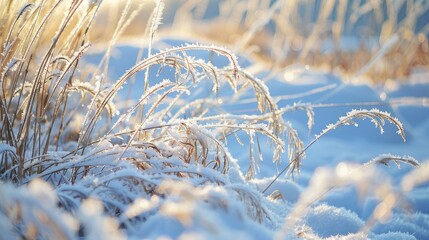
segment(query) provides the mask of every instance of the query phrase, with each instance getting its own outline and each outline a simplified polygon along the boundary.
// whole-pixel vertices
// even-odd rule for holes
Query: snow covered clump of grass
[[[0,87],[0,232],[5,239],[117,239],[136,238],[227,239],[234,236],[244,239],[280,239],[329,237],[334,234],[343,234],[345,239],[365,238],[372,235],[371,228],[391,216],[394,208],[402,205],[402,194],[410,191],[417,185],[428,180],[424,173],[429,168],[426,163],[403,179],[400,191],[396,191],[390,182],[380,178],[373,163],[406,163],[419,167],[417,160],[407,156],[382,155],[362,166],[341,162],[336,167],[316,170],[308,186],[292,205],[279,199],[288,198],[278,190],[269,188],[283,175],[298,176],[307,149],[323,136],[341,126],[356,125],[355,119],[370,119],[382,133],[385,122],[391,123],[405,141],[405,131],[400,121],[386,112],[377,110],[353,110],[323,131],[306,145],[287,117],[291,111],[302,110],[307,114],[307,126],[310,130],[314,124],[314,105],[297,103],[281,107],[278,99],[271,95],[267,82],[253,67],[242,67],[234,52],[225,47],[208,44],[181,44],[164,48],[156,47],[156,34],[166,34],[160,28],[164,13],[176,5],[169,1],[124,1],[119,15],[112,14],[113,24],[105,19],[113,3],[106,1],[60,0],[20,1],[0,0]],[[335,213],[347,217],[354,215],[343,209],[326,206],[311,206],[333,189],[349,185],[357,186],[362,197],[371,195],[378,203],[366,222],[356,218],[341,231],[320,230],[319,218],[330,218],[335,223]],[[118,78],[113,80],[108,77],[109,62],[123,33],[127,33],[134,19],[145,19],[143,33],[145,53],[141,53],[136,63]],[[257,176],[267,146],[272,147],[270,158],[282,170],[271,173],[277,177],[258,182]],[[273,19],[277,22],[277,12],[283,8],[281,0],[269,7],[270,16],[244,34],[243,47],[247,46],[257,31]],[[84,56],[92,49],[93,39],[104,41],[103,50],[105,54],[98,66],[88,64]],[[250,154],[244,172],[230,148],[235,143]],[[138,89],[138,98],[124,99],[124,91]],[[239,111],[233,106],[250,103],[251,112]],[[197,4],[191,0],[187,6],[194,11]],[[305,47],[301,55],[308,56],[312,50]],[[100,28],[100,18],[109,24]],[[245,53],[238,47],[236,53]],[[100,37],[100,29],[106,30]],[[232,3],[244,1],[226,1]]]

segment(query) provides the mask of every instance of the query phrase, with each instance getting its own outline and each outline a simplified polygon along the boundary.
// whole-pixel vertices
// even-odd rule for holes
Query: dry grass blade
[[[403,157],[391,155],[392,154],[383,154],[379,156],[364,164],[364,166],[365,166],[378,163],[378,164],[382,164],[386,166],[389,166],[389,164],[392,160],[395,163],[398,168],[400,167],[400,163],[405,163],[410,165],[414,167],[419,167],[421,166],[419,162],[417,160],[410,156],[403,156]]]
[[[274,190],[271,194],[267,196],[267,200],[268,199],[271,201],[275,201],[279,199],[281,199],[284,203],[285,201],[285,199],[282,193],[278,190]]]
[[[383,126],[384,126],[386,120],[393,124],[398,130],[396,133],[400,135],[404,142],[406,141],[404,128],[401,122],[396,118],[391,116],[390,113],[381,111],[377,109],[373,109],[369,110],[353,110],[347,113],[347,115],[340,118],[337,123],[328,125],[320,134],[315,137],[318,139],[327,133],[341,126],[348,125],[353,125],[358,126],[354,119],[364,119],[369,118],[375,125],[375,127],[380,129],[380,133],[383,134],[384,132]]]
[[[386,120],[396,126],[398,130],[397,132],[402,138],[405,142],[405,132],[401,122],[396,118],[392,117],[389,113],[380,111],[377,109],[372,109],[370,110],[353,110],[347,113],[347,115],[342,117],[334,124],[330,124],[307,145],[301,152],[297,153],[295,158],[284,168],[282,170],[267,186],[263,191],[265,193],[276,180],[283,174],[287,171],[291,172],[295,170],[299,172],[300,161],[300,157],[305,153],[305,151],[321,138],[329,132],[341,126],[352,125],[358,126],[354,120],[357,118],[363,119],[368,118],[379,128],[382,134],[384,130],[383,127]],[[410,163],[414,161],[410,161]]]
[[[245,203],[245,206],[247,206],[247,211],[250,217],[251,217],[261,223],[267,221],[273,221],[270,217],[270,211],[263,205],[264,203],[260,201],[260,192],[251,191],[251,190],[246,187],[244,187],[240,185],[234,185],[230,186],[227,187],[229,187],[235,191],[238,195],[240,200]]]

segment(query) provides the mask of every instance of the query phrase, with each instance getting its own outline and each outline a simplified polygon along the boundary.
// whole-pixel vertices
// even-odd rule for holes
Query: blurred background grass
[[[359,83],[365,82],[374,85],[390,84],[394,81],[407,81],[411,74],[428,71],[429,59],[428,35],[429,31],[429,2],[413,0],[364,0],[360,1],[342,0],[291,0],[287,1],[277,0],[187,0],[167,0],[162,22],[156,36],[161,39],[189,39],[206,43],[227,46],[235,52],[250,58],[256,62],[254,68],[259,69],[263,68],[282,75],[287,74],[291,66],[305,69],[311,68],[339,74],[344,81]],[[148,43],[146,26],[154,5],[154,1],[114,1],[106,0],[91,32],[92,41],[100,43],[111,40],[114,28],[104,26],[111,26],[118,22],[123,8],[129,7],[129,22],[118,42],[146,47]]]

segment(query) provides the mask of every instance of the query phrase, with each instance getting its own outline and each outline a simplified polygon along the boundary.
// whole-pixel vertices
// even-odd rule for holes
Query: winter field
[[[50,0],[22,1],[0,0],[0,157],[0,239],[350,239],[402,240],[429,239],[429,2],[413,0],[380,1],[306,0],[134,0],[114,1]]]

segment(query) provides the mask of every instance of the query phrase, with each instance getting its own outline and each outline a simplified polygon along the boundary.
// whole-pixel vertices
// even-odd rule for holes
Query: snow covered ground
[[[300,174],[293,179],[282,176],[268,189],[265,196],[277,189],[282,193],[281,199],[261,203],[271,218],[259,222],[246,214],[242,206],[231,197],[231,189],[214,186],[204,187],[191,191],[185,183],[177,185],[174,191],[166,184],[166,191],[173,191],[174,198],[164,202],[165,208],[137,226],[135,235],[128,236],[151,239],[161,237],[188,239],[269,239],[276,237],[289,239],[297,237],[288,234],[287,221],[299,221],[302,227],[301,234],[302,238],[363,239],[429,239],[429,185],[425,184],[418,186],[401,196],[402,202],[395,198],[393,214],[377,218],[365,235],[366,227],[376,214],[384,210],[383,206],[390,204],[389,200],[389,192],[379,192],[381,188],[362,196],[362,184],[391,184],[394,192],[399,192],[402,179],[415,168],[403,163],[398,168],[391,162],[389,167],[379,164],[368,170],[376,173],[367,177],[375,181],[349,180],[339,183],[342,166],[350,170],[345,174],[353,174],[352,168],[360,169],[363,164],[381,156],[411,156],[421,163],[429,162],[429,82],[427,73],[411,76],[411,80],[391,89],[375,89],[365,85],[352,85],[344,83],[339,76],[299,67],[300,71],[292,76],[279,74],[266,80],[271,93],[280,107],[296,104],[311,103],[314,107],[315,124],[309,132],[307,125],[307,112],[299,110],[285,114],[284,118],[294,126],[306,145],[330,123],[334,123],[352,109],[370,109],[374,108],[389,112],[403,123],[406,131],[406,143],[396,132],[396,127],[387,122],[382,135],[370,120],[357,120],[358,127],[352,126],[343,126],[325,135],[307,150]],[[248,186],[252,191],[261,192],[286,164],[286,160],[278,166],[272,162],[272,150],[269,143],[261,142],[263,158],[259,171],[251,183],[260,190]],[[115,49],[115,57],[110,61],[108,78],[117,79],[135,63],[138,48],[126,46]],[[229,141],[227,146],[232,156],[238,160],[241,172],[245,172],[249,163],[249,149],[244,149],[237,141]],[[300,215],[300,219],[291,220],[289,215],[299,201],[311,200],[311,190],[318,185],[328,190],[319,192]],[[136,82],[131,88],[122,90],[123,97],[132,99],[139,97],[139,80],[144,75],[138,75]],[[234,113],[243,113],[250,114],[257,109],[247,108],[246,102],[232,104],[229,110]],[[89,55],[86,60],[95,64],[100,59],[99,55]],[[225,62],[214,57],[213,65],[222,66]],[[230,97],[221,93],[219,97],[227,104]],[[146,200],[145,204],[158,204],[158,199]],[[245,67],[248,63],[243,59],[238,59]],[[165,77],[161,74],[152,84]],[[173,210],[176,204],[180,204],[180,210]],[[207,58],[207,56],[196,53],[197,57]],[[255,101],[251,96],[247,96],[249,102]],[[189,205],[188,197],[192,200],[193,205]],[[258,77],[265,78],[264,74],[259,73]],[[320,177],[324,173],[329,173],[324,178]],[[322,184],[316,181],[327,181]],[[210,91],[210,85],[206,90]]]

